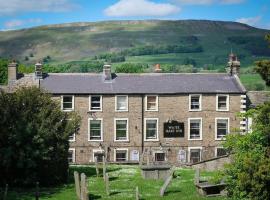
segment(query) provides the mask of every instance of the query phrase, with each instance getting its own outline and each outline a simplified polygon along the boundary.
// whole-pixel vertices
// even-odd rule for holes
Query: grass
[[[164,197],[159,197],[159,190],[163,183],[163,180],[144,180],[141,175],[140,170],[138,166],[132,166],[110,165],[108,169],[110,180],[110,189],[111,195],[107,196],[105,192],[105,185],[102,177],[96,177],[94,166],[80,167],[71,167],[70,171],[71,175],[75,169],[81,173],[84,172],[89,178],[89,183],[90,199],[111,200],[135,200],[135,189],[138,185],[141,196],[141,199],[150,200],[197,200],[210,199],[197,194],[193,181],[194,175],[194,170],[190,169],[179,169],[174,173],[177,175],[169,186]],[[56,188],[41,188],[41,196],[40,200],[76,200],[76,196],[72,176],[70,176],[70,183]],[[34,190],[23,191],[19,190],[9,192],[8,199],[6,200],[34,200]],[[213,173],[206,172],[202,173],[203,178],[213,176]],[[211,200],[224,200],[227,198],[221,197],[212,197]]]
[[[241,74],[240,77],[240,79],[243,84],[246,88],[248,90],[265,90],[270,91],[270,87],[266,86],[264,80],[262,80],[261,76],[258,74]]]

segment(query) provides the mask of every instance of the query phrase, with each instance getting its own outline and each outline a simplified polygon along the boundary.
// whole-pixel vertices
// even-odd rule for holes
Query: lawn
[[[138,166],[109,165],[108,171],[110,178],[110,189],[111,195],[107,196],[105,192],[105,185],[102,177],[96,177],[95,173],[95,169],[93,166],[81,167],[71,167],[70,174],[75,170],[85,173],[89,178],[89,183],[90,199],[111,200],[135,200],[135,189],[138,185],[141,196],[141,199],[150,200],[156,200],[160,199],[167,200],[198,200],[203,199],[220,200],[227,199],[223,197],[218,197],[204,198],[197,194],[193,181],[194,175],[194,170],[188,169],[179,169],[175,172],[176,176],[173,180],[163,198],[159,196],[159,190],[163,183],[163,180],[144,180],[140,174],[140,170]],[[41,188],[41,196],[40,200],[76,200],[74,185],[73,176],[71,174],[70,179],[69,184],[54,188]],[[28,190],[23,192],[22,189],[9,191],[8,200],[34,200],[34,190]],[[202,176],[206,177],[210,177],[214,173],[204,172],[203,171]]]
[[[240,74],[240,79],[243,84],[246,88],[248,90],[266,90],[270,91],[270,87],[268,87],[265,85],[265,81],[261,78],[259,74]]]

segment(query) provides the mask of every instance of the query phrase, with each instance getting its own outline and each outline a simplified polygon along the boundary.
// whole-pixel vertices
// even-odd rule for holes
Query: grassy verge
[[[208,199],[197,194],[193,181],[194,175],[194,170],[188,169],[178,169],[176,172],[177,177],[173,179],[166,192],[164,197],[159,197],[159,190],[163,183],[163,180],[144,180],[141,175],[140,170],[138,166],[129,166],[109,165],[108,171],[110,178],[110,189],[111,195],[107,197],[105,190],[105,185],[102,177],[96,177],[95,173],[95,169],[93,166],[85,167],[71,167],[70,171],[71,175],[74,170],[85,173],[89,178],[89,183],[90,199],[111,200],[135,200],[135,189],[138,185],[141,196],[141,199],[150,200],[157,200],[161,199],[166,200],[197,200]],[[40,200],[76,200],[76,198],[72,174],[70,177],[69,184],[54,188],[41,188],[41,196]],[[23,192],[22,189],[14,189],[8,193],[8,200],[34,200],[34,190],[32,189]],[[214,173],[202,173],[202,176],[207,177],[211,177]],[[210,200],[224,200],[224,197],[215,197]]]

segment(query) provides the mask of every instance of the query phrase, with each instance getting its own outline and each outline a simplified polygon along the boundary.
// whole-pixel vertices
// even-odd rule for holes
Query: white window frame
[[[114,150],[114,160],[115,162],[119,162],[121,161],[116,161],[116,151],[119,151],[117,150],[121,151],[124,150],[122,151],[126,151],[126,161],[122,161],[125,162],[127,162],[129,158],[129,153],[128,148],[117,148],[115,149]]]
[[[203,126],[203,119],[201,118],[188,118],[188,140],[192,141],[193,140],[202,140],[202,138],[203,130],[202,132]],[[200,126],[200,137],[199,138],[191,139],[190,136],[190,121],[193,120],[200,120],[201,121]]]
[[[154,156],[154,161],[157,162],[162,162],[167,161],[167,156],[165,151],[159,150],[161,151],[155,151],[153,152]],[[156,155],[155,154],[157,153],[164,153],[164,159],[165,157],[164,161],[156,161]]]
[[[157,95],[146,95],[145,98],[145,111],[151,112],[155,112],[159,110],[159,96]],[[147,107],[148,97],[150,96],[155,96],[156,98],[156,109],[154,110],[148,110]]]
[[[61,110],[65,112],[69,112],[74,111],[74,103],[75,105],[74,99],[75,101],[74,95],[62,95],[61,98]],[[63,101],[64,97],[72,97],[72,108],[70,109],[64,110],[63,102],[64,103]]]
[[[73,133],[73,139],[69,139],[69,142],[75,142],[76,140],[76,135],[77,134]],[[70,136],[69,135],[69,137],[70,137]]]
[[[127,112],[129,107],[129,99],[128,95],[116,95],[115,98],[115,111],[118,112]],[[119,110],[117,109],[118,97],[126,97],[126,109],[124,110]]]
[[[215,140],[225,140],[225,138],[217,138],[217,121],[220,120],[228,120],[227,129],[228,127],[227,133],[228,131],[227,136],[230,132],[230,118],[226,117],[218,117],[216,118],[215,119]]]
[[[159,141],[159,118],[144,118],[144,140],[145,142],[152,141]],[[146,121],[149,120],[156,120],[157,122],[157,132],[156,135],[157,133],[157,138],[155,139],[147,139],[146,136]]]
[[[215,157],[217,157],[217,149],[224,149],[224,147],[222,146],[216,146],[215,149]]]
[[[202,95],[200,94],[190,94],[189,97],[189,111],[194,112],[198,111],[202,111]],[[191,109],[191,100],[192,96],[199,96],[199,109]]]
[[[101,149],[93,149],[92,152],[92,162],[95,162],[95,159],[94,154],[97,153],[103,153],[105,157],[105,151]],[[91,163],[91,160],[90,161]]]
[[[190,154],[191,151],[189,150],[196,149],[200,149],[200,161],[198,162],[202,161],[202,149],[204,149],[200,146],[196,146],[198,147],[188,147],[188,163],[190,163],[190,159],[191,153]]]
[[[95,118],[97,119],[92,118],[88,118],[88,141],[91,142],[98,142],[103,141],[103,118]],[[90,137],[90,121],[95,121],[96,120],[100,120],[101,122],[101,139],[99,140],[91,140]]]
[[[128,142],[129,140],[129,119],[127,118],[114,118],[114,141],[117,142]],[[116,137],[116,121],[118,121],[119,120],[126,120],[127,121],[126,136],[127,139],[123,140],[117,140]]]
[[[227,94],[217,94],[216,97],[216,111],[221,111],[221,112],[225,111],[229,111],[229,106],[230,108],[229,104],[230,100],[230,96]],[[220,96],[226,96],[226,109],[219,109],[218,106],[218,97]]]
[[[73,151],[72,156],[72,162],[70,164],[77,162],[76,161],[76,152],[75,148],[69,148],[68,152],[69,151]]]
[[[94,112],[102,112],[103,108],[103,96],[102,95],[89,95],[89,111]],[[91,98],[92,96],[95,97],[95,96],[99,96],[100,98],[100,110],[91,109]]]

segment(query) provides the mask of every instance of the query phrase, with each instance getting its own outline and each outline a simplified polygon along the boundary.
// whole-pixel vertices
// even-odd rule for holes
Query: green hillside
[[[0,57],[10,58],[11,57],[15,58],[26,64],[31,64],[41,59],[52,64],[67,63],[73,61],[88,61],[94,59],[112,62],[126,62],[145,63],[152,64],[156,63],[171,64],[192,64],[198,67],[205,67],[214,68],[223,67],[227,61],[227,56],[231,49],[238,55],[243,67],[252,65],[255,60],[270,57],[270,51],[264,38],[269,31],[234,22],[229,22],[198,20],[189,20],[169,21],[149,20],[147,21],[113,21],[89,23],[76,23],[35,27],[35,28],[12,31],[4,31],[0,32]],[[105,57],[99,56],[105,53],[112,53],[113,59]]]

